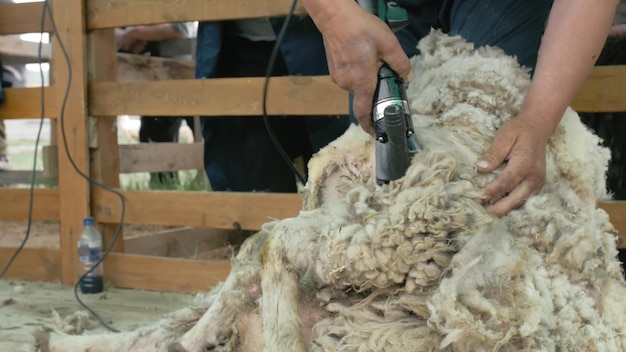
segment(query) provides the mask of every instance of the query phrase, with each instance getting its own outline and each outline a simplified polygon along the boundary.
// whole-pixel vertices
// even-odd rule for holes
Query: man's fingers
[[[514,209],[521,207],[531,195],[532,187],[528,181],[523,181],[513,190],[505,196],[501,198],[492,204],[490,204],[485,207],[486,211],[490,213],[499,217],[505,215]]]
[[[410,82],[413,78],[412,67],[409,59],[403,50],[398,40],[394,35],[387,40],[382,40],[380,43],[381,60],[389,66],[394,71],[406,82]]]
[[[353,103],[353,111],[355,116],[359,122],[359,124],[367,133],[374,134],[373,125],[371,120],[372,106],[372,99],[374,92],[375,88],[370,90],[362,89],[356,90],[353,92],[354,96]]]
[[[484,192],[486,196],[486,201],[488,202],[494,199],[497,199],[503,197],[513,190],[515,186],[521,181],[521,177],[516,177],[513,173],[509,171],[505,168],[497,177],[484,187]]]
[[[475,166],[476,166],[479,173],[489,173],[495,169],[504,162],[507,156],[510,151],[512,144],[508,141],[502,138],[498,138],[497,134],[490,147],[486,152],[482,154]]]

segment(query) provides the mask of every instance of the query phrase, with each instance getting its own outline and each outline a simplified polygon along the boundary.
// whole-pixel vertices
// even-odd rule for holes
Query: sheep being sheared
[[[596,136],[589,132],[569,109],[547,147],[547,185],[520,208],[499,219],[487,214],[481,204],[482,190],[501,168],[489,175],[478,174],[473,164],[488,147],[498,127],[518,112],[530,82],[528,72],[497,48],[476,48],[460,39],[434,31],[419,43],[421,55],[411,60],[416,78],[407,89],[418,138],[424,149],[415,156],[405,176],[377,191],[373,173],[374,140],[355,126],[312,158],[301,212],[297,217],[268,223],[242,246],[227,280],[212,291],[200,308],[178,311],[157,325],[124,334],[74,337],[53,334],[41,343],[51,351],[259,351],[430,351],[626,351],[626,288],[616,256],[615,237],[606,212],[596,208],[596,200],[606,196],[605,176],[609,155]]]

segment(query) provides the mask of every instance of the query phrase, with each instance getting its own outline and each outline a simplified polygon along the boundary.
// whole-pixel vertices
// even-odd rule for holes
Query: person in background
[[[626,143],[626,111],[619,112],[579,112],[581,121],[597,134],[601,139],[603,143],[612,152],[606,177],[607,188],[612,194],[612,199],[618,201],[626,201]],[[619,65],[626,66],[626,0],[623,0],[617,9],[610,34],[597,61],[595,66]],[[619,248],[619,256],[623,269],[626,262],[626,250]]]
[[[205,170],[213,191],[226,191],[249,192],[253,191],[290,193],[297,192],[296,176],[273,143],[262,118],[258,116],[219,116],[202,118],[202,129],[205,145],[204,152]],[[199,24],[196,55],[196,78],[233,77],[262,77],[266,73],[272,51],[277,41],[277,36],[285,18],[261,18],[247,20],[216,22],[203,22]],[[299,117],[271,116],[268,123],[291,162],[300,155],[306,165],[312,154],[345,132],[350,123],[349,116],[319,116]],[[321,36],[309,17],[299,16],[293,18],[280,45],[272,76],[299,75],[328,75],[328,70]],[[268,94],[272,95],[271,84]]]
[[[4,121],[0,119],[0,171],[5,171],[10,169],[10,164],[8,156],[8,148],[6,138],[6,131]],[[3,104],[5,102],[5,98],[3,90],[5,86],[3,76],[4,76],[3,67],[1,59],[0,60],[0,104]]]
[[[23,87],[25,82],[24,75],[24,65],[3,65],[0,59],[0,80],[2,83],[2,88],[12,87],[16,88]],[[8,150],[7,133],[5,124],[3,120],[0,120],[0,171],[7,171],[11,169],[11,165]],[[4,95],[0,93],[0,104],[4,103]]]
[[[169,23],[153,25],[116,28],[116,38],[119,52],[142,54],[158,57],[164,57],[192,61],[193,57],[191,50],[194,46],[180,39],[196,38],[197,26],[196,22],[185,22],[183,23]],[[178,142],[180,128],[184,118],[190,128],[194,129],[192,117],[142,116],[139,134],[140,143],[159,142]],[[169,186],[178,183],[177,174],[173,172],[150,173],[150,183],[152,187],[160,187],[165,184]]]
[[[532,82],[522,108],[517,117],[506,122],[499,129],[490,148],[486,151],[476,164],[478,172],[489,173],[505,162],[505,169],[483,189],[486,210],[495,215],[503,215],[523,204],[528,197],[538,193],[545,183],[546,167],[545,155],[547,143],[575,95],[586,79],[601,51],[613,19],[618,0],[524,0],[396,0],[397,4],[408,11],[409,26],[394,34],[383,21],[363,9],[354,0],[302,0],[303,5],[323,35],[331,76],[340,87],[354,93],[353,107],[355,115],[364,129],[371,133],[371,106],[377,78],[377,70],[384,62],[408,82],[412,77],[409,57],[417,54],[416,43],[434,27],[447,33],[460,36],[479,47],[488,45],[499,47],[533,72]]]

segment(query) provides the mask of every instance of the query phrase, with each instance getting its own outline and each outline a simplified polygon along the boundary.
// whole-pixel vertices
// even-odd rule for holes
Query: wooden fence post
[[[95,129],[91,144],[91,155],[92,177],[100,183],[116,189],[120,187],[119,172],[120,174],[119,151],[117,137],[116,116],[106,116],[108,117],[90,118],[94,123]],[[87,34],[88,48],[88,82],[107,81],[117,81],[116,48],[114,29],[94,30]],[[96,218],[99,224],[99,228],[102,232],[104,245],[107,249],[114,236],[119,224],[103,224]],[[123,234],[121,230],[119,236],[115,243],[113,251],[124,252]],[[92,208],[92,215],[97,216],[97,210]],[[97,206],[92,203],[92,207]]]
[[[87,89],[86,72],[85,19],[84,0],[50,0],[56,26],[56,36],[53,40],[55,89],[59,112],[59,150],[58,154],[59,168],[60,211],[61,279],[63,284],[74,284],[78,277],[77,239],[82,229],[82,219],[90,214],[90,195],[89,182],[75,170],[73,164],[85,175],[90,175],[89,164],[88,127],[86,93]],[[67,142],[67,152],[63,144]],[[68,59],[66,63],[65,54]]]

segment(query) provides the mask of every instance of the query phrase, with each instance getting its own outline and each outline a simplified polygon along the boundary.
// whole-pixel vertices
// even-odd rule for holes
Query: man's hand
[[[128,52],[139,54],[143,52],[146,49],[148,42],[157,42],[182,38],[181,34],[176,30],[172,24],[166,23],[162,24],[141,26],[135,26],[128,28],[124,31],[119,33],[115,32],[118,39],[118,45],[121,50]]]
[[[486,162],[484,168],[480,161],[477,165],[478,171],[483,173],[492,171],[506,160],[507,165],[496,179],[487,185],[484,190],[487,212],[500,216],[521,205],[529,197],[539,192],[545,181],[545,155],[548,138],[556,129],[566,109],[592,69],[601,52],[614,16],[617,0],[592,1],[584,0],[555,0],[551,12],[544,34],[532,82],[519,115],[501,126],[490,148],[481,159]]]
[[[147,41],[141,39],[141,27],[132,27],[125,30],[117,36],[118,44],[119,48],[124,52],[139,54],[145,50],[147,46]]]
[[[532,124],[521,115],[502,124],[495,137],[489,150],[485,152],[476,166],[479,173],[489,173],[506,161],[506,166],[498,176],[484,188],[485,195],[484,202],[487,211],[497,216],[502,216],[524,204],[529,197],[538,193],[545,183],[546,177],[546,150],[547,142],[551,132],[546,130],[539,125]]]
[[[361,127],[369,133],[373,133],[373,127],[371,121],[371,115],[373,96],[376,88],[378,69],[385,63],[407,81],[411,78],[411,66],[408,58],[402,49],[397,38],[385,23],[375,16],[360,8],[355,1],[338,0],[332,4],[332,11],[320,13],[313,18],[323,36],[331,78],[340,87],[354,93],[353,111]]]

